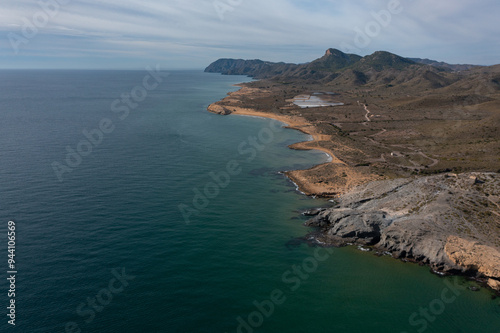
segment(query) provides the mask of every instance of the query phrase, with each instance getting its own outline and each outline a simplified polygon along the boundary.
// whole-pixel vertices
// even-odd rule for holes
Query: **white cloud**
[[[219,57],[233,56],[302,62],[311,60],[329,47],[340,47],[341,43],[352,43],[355,35],[354,28],[364,28],[373,18],[371,13],[386,9],[389,1],[359,0],[320,0],[316,1],[298,0],[245,0],[228,2],[235,4],[232,9],[225,12],[221,21],[212,0],[185,1],[177,0],[164,1],[142,0],[110,0],[105,2],[94,0],[73,0],[59,8],[58,14],[42,27],[33,39],[39,38],[43,42],[30,42],[21,46],[19,55],[14,57],[6,38],[0,41],[1,54],[11,54],[0,62],[0,67],[9,67],[9,63],[19,63],[32,60],[27,56],[34,53],[59,58],[63,48],[74,57],[92,55],[94,62],[101,58],[116,57],[116,63],[136,63],[139,67],[150,59],[168,59],[186,51],[185,62],[178,66],[192,65],[200,67]],[[394,15],[390,25],[382,29],[376,37],[371,38],[369,45],[361,50],[364,55],[380,48],[409,56],[414,55],[422,56],[426,51],[430,51],[427,56],[447,60],[454,50],[461,53],[461,62],[493,62],[500,48],[500,32],[496,22],[500,14],[500,5],[492,0],[473,1],[469,0],[401,0],[402,14]],[[19,0],[5,2],[0,17],[0,33],[6,36],[10,32],[21,34],[23,17],[31,21],[42,10],[35,0]],[[467,46],[484,49],[470,53],[463,52]],[[440,46],[446,46],[446,50],[440,51]],[[47,2],[57,0],[41,0]]]

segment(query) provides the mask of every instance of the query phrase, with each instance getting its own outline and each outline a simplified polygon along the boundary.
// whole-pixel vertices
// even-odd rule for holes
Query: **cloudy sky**
[[[363,55],[379,50],[386,50],[403,56],[429,58],[454,63],[468,63],[489,65],[500,63],[500,2],[495,0],[249,0],[4,0],[1,5],[0,20],[0,68],[86,68],[141,69],[158,63],[165,69],[186,68],[202,68],[220,57],[255,59],[301,63],[320,57],[330,47]]]

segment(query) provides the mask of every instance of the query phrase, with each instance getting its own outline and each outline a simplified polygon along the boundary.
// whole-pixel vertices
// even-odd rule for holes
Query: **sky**
[[[236,58],[303,63],[321,57],[329,47],[364,56],[379,50],[388,51],[402,56],[426,58],[453,63],[491,65],[500,63],[500,2],[496,0],[233,0],[28,0],[3,0],[0,6],[0,68],[7,69],[25,68],[98,69],[143,69],[148,66],[160,65],[163,69],[201,69],[219,58]]]

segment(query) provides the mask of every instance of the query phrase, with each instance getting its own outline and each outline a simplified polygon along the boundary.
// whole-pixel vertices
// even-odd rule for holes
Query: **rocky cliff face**
[[[317,227],[321,230],[316,237],[318,241],[337,246],[354,243],[372,246],[381,251],[389,251],[394,257],[421,262],[429,265],[437,272],[464,273],[491,279],[488,283],[492,288],[500,290],[500,173],[468,173],[458,175],[454,174],[440,175],[409,179],[399,179],[373,182],[353,189],[338,199],[338,206],[322,211],[306,224]]]
[[[489,277],[488,281],[488,285],[494,289],[500,290],[500,252],[494,247],[483,245],[478,242],[469,241],[455,236],[450,236],[445,245],[445,252],[449,259],[458,266],[470,270],[475,271],[484,276]]]

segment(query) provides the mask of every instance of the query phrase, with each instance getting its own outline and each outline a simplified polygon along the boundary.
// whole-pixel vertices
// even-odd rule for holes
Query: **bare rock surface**
[[[319,242],[331,245],[340,246],[352,243],[372,246],[377,250],[390,252],[394,257],[424,263],[437,272],[469,274],[479,278],[485,278],[489,286],[500,291],[500,207],[498,198],[500,197],[500,173],[465,173],[463,174],[443,174],[424,177],[377,181],[356,187],[337,198],[338,205],[323,211],[305,224],[319,228],[320,232],[316,237]]]

